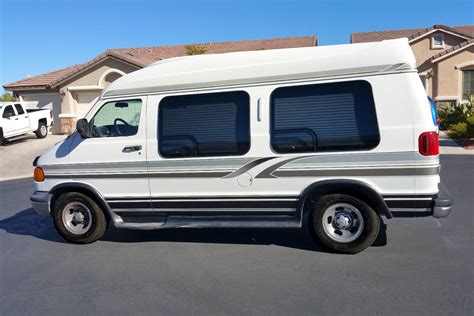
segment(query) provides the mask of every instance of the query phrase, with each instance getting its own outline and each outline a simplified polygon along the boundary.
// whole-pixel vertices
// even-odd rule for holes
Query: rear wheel
[[[53,215],[55,226],[58,232],[62,237],[70,242],[84,244],[94,242],[102,237],[106,230],[107,225],[105,216],[102,210],[94,200],[83,194],[74,192],[62,194],[55,203],[53,209]]]
[[[380,227],[380,217],[370,206],[361,200],[352,196],[343,194],[330,194],[322,197],[314,206],[310,214],[309,221],[309,226],[311,234],[317,243],[330,250],[343,253],[354,254],[359,252],[370,246],[377,238]]]
[[[0,146],[2,146],[5,142],[5,140],[3,136],[3,131],[0,127]]]
[[[36,137],[42,139],[40,138],[45,138],[47,136],[48,132],[47,128],[46,123],[42,122],[39,122],[38,127],[39,128],[35,131]]]

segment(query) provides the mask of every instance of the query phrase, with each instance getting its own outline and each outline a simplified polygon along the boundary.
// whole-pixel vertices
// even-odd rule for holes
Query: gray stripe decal
[[[279,200],[292,201],[299,200],[300,196],[299,195],[289,196],[280,196],[276,195],[274,196],[213,196],[215,197],[207,196],[185,197],[120,197],[107,197],[104,199],[108,202],[125,201],[182,201],[239,201],[244,200],[248,201],[269,200]]]
[[[253,168],[269,160],[276,158],[277,157],[264,157],[266,158],[261,158],[250,162],[234,172],[224,177],[225,178],[234,178],[238,176],[243,173],[244,173]]]
[[[146,169],[148,163],[144,162],[121,162],[99,163],[75,163],[68,165],[69,164],[58,165],[60,164],[52,165],[47,165],[41,166],[47,169],[55,170],[58,169],[67,169],[71,168],[71,170],[82,170],[105,169]]]
[[[312,177],[335,176],[404,176],[427,175],[435,175],[439,174],[439,167],[417,168],[397,168],[363,169],[332,169],[310,170],[284,170],[276,171],[281,165],[286,164],[289,160],[285,160],[266,169],[256,176],[256,178],[300,177]],[[129,173],[113,174],[109,173],[87,174],[46,174],[46,178],[135,178],[220,178],[225,177],[231,174],[231,172],[191,172],[187,173]]]
[[[387,72],[392,71],[396,69],[399,69],[402,65],[403,67],[404,63],[396,63],[398,64],[394,64],[384,69],[383,72]]]
[[[205,167],[208,168],[216,168],[237,169],[259,157],[253,158],[249,157],[247,158],[227,158],[205,159],[189,159],[185,160],[185,159],[166,161],[149,161],[147,166],[151,169],[174,168],[185,168],[189,169]]]
[[[409,151],[405,152],[373,153],[339,153],[319,155],[307,155],[289,163],[285,168],[293,169],[317,167],[342,167],[340,168],[349,167],[372,167],[375,165],[380,166],[382,163],[384,167],[388,165],[396,165],[405,166],[409,165],[413,166],[415,155],[415,151]],[[431,164],[431,160],[427,161]]]
[[[45,177],[50,179],[61,178],[220,178],[226,176],[232,172],[184,172],[182,173],[100,173],[92,174],[94,173],[74,174],[46,174]]]
[[[273,165],[267,168],[258,174],[255,178],[276,178],[272,174],[275,170],[291,161],[303,158],[307,158],[305,157],[293,157],[280,162]]]
[[[102,97],[109,97],[121,95],[159,93],[170,91],[197,89],[203,89],[212,87],[241,85],[249,85],[253,83],[271,83],[281,81],[312,79],[316,79],[328,77],[357,75],[373,73],[377,74],[384,73],[389,73],[394,71],[388,71],[384,70],[394,65],[390,64],[383,65],[360,67],[314,72],[285,75],[277,75],[261,77],[237,79],[185,84],[180,84],[165,86],[158,86],[128,89],[124,89],[107,91]],[[396,65],[398,68],[399,64]]]
[[[426,175],[435,175],[439,174],[439,167],[431,167],[427,168],[396,168],[388,169],[390,168],[382,169],[343,169],[337,170],[333,169],[321,170],[288,170],[276,171],[272,174],[265,177],[265,178],[278,177],[312,177],[335,176],[403,176]]]

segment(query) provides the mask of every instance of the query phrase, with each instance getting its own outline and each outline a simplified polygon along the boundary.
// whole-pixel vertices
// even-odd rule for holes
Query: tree
[[[13,97],[13,95],[7,92],[6,92],[2,94],[0,98],[0,101],[7,102],[12,101],[16,101],[15,97]]]
[[[196,45],[186,45],[185,47],[187,56],[188,55],[196,55],[205,54],[207,50],[205,47]]]

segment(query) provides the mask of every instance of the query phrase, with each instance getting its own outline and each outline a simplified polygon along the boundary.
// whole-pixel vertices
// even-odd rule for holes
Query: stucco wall
[[[456,96],[459,101],[462,97],[462,70],[473,69],[473,66],[469,66],[462,69],[456,69],[456,65],[474,61],[474,46],[470,46],[456,54],[447,57],[441,60],[437,64],[437,82],[436,87],[437,97]]]
[[[61,84],[61,87],[76,86],[80,86],[97,85],[99,79],[104,72],[110,69],[119,69],[125,73],[129,73],[138,69],[137,67],[133,66],[112,58],[109,58],[82,73],[78,76],[72,79]]]
[[[126,74],[134,71],[140,68],[112,58],[108,58],[103,61],[81,73],[69,80],[61,84],[60,89],[62,98],[61,107],[63,126],[62,133],[69,133],[74,128],[76,120],[86,113],[90,107],[90,102],[101,94],[103,88],[107,87],[111,82],[122,76],[116,72],[112,72],[104,77],[102,82],[100,82],[104,74],[113,70],[117,70]],[[77,90],[78,86],[82,89]],[[90,87],[85,89],[83,87]]]
[[[442,51],[450,48],[459,44],[464,41],[463,39],[443,32],[435,32],[419,39],[411,43],[410,44],[416,58],[418,68],[421,73],[431,68],[431,64],[429,60],[432,56]],[[431,49],[431,39],[433,35],[439,33],[444,34],[444,38],[445,44],[444,48],[438,49]]]
[[[109,58],[98,64],[68,81],[62,83],[60,87],[61,93],[64,96],[62,102],[62,113],[76,113],[77,96],[79,92],[70,93],[69,88],[73,88],[79,86],[97,86],[99,80],[104,73],[105,72],[112,69],[117,69],[125,73],[129,73],[138,69],[137,67],[125,63],[111,58]],[[96,97],[100,95],[101,91],[100,89],[94,89],[92,90],[84,90],[84,92],[92,93],[96,93]]]
[[[410,44],[416,59],[418,71],[420,73],[426,73],[427,75],[425,83],[427,95],[435,99],[439,94],[438,64],[433,65],[430,60],[436,54],[459,44],[465,40],[459,37],[443,32],[434,32],[412,42]],[[443,34],[445,44],[444,48],[432,48],[431,44],[432,36],[436,34]],[[445,73],[445,75],[452,76],[449,78],[453,79],[454,73]]]

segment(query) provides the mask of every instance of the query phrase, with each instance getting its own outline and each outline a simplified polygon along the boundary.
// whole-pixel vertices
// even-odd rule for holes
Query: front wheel
[[[341,194],[332,194],[324,196],[316,203],[311,211],[309,218],[309,226],[311,234],[317,243],[330,250],[343,253],[354,254],[363,250],[373,244],[377,237],[380,227],[380,217],[369,205],[359,199],[349,195]]]
[[[43,122],[39,122],[38,127],[38,128],[35,132],[36,136],[41,139],[46,137],[48,133],[47,127],[45,123]]]
[[[105,216],[102,210],[94,200],[83,194],[75,192],[69,192],[61,195],[54,204],[53,211],[54,224],[58,232],[62,237],[70,242],[84,244],[94,242],[102,237],[106,230],[107,224]]]

